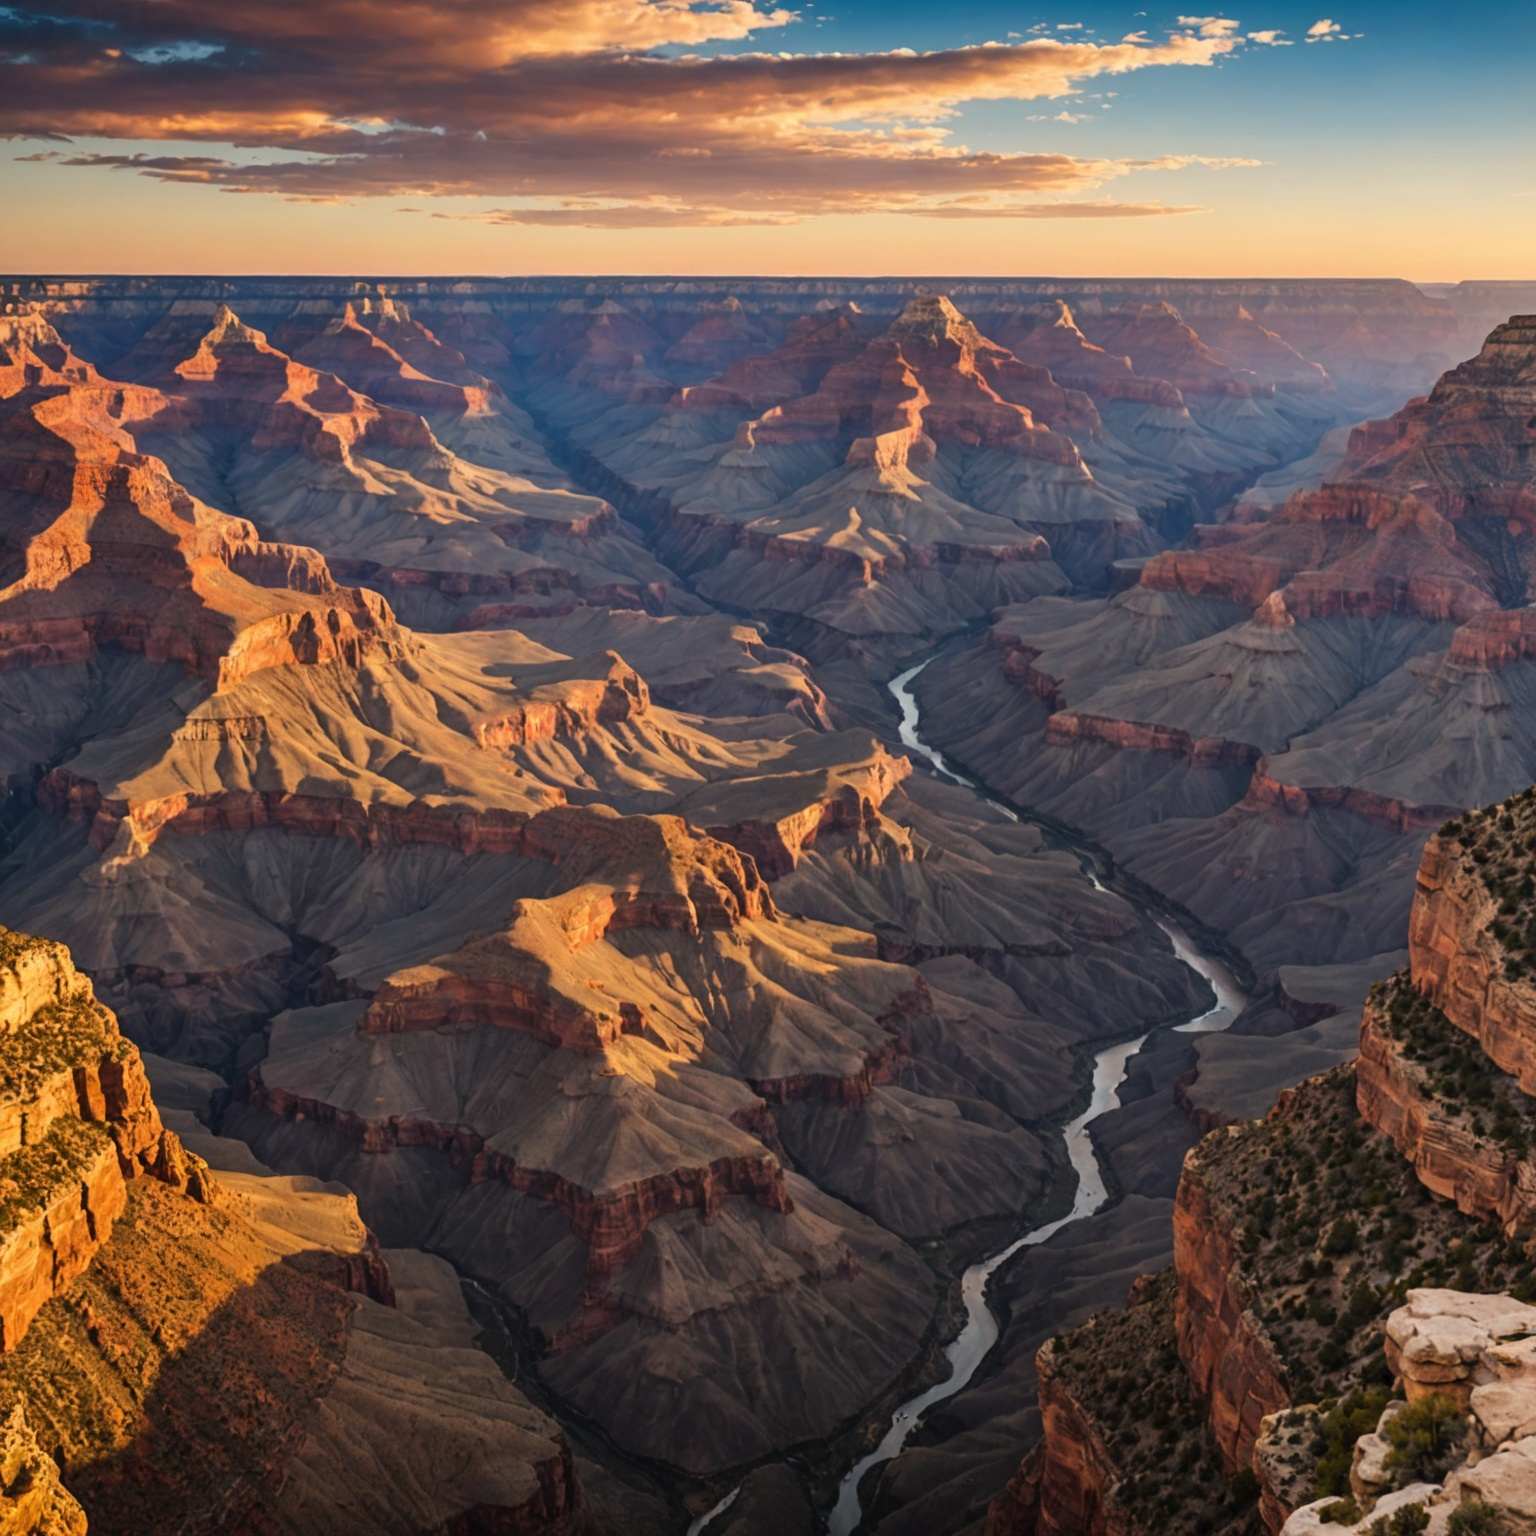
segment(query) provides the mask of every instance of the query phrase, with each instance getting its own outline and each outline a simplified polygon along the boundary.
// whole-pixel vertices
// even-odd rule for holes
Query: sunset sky
[[[843,0],[226,0],[25,0],[0,6],[0,268],[10,272],[725,273],[1017,273],[1536,278],[1536,5],[1349,0],[1301,9],[1286,1],[1202,16],[1101,5],[1041,12],[1016,4]]]

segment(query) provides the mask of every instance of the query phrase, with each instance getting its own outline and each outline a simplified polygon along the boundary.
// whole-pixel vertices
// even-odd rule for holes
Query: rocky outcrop
[[[823,840],[838,836],[873,836],[879,825],[882,806],[912,772],[908,758],[890,754],[879,742],[856,731],[813,739],[783,761],[774,779],[727,782],[689,796],[681,808],[689,820],[702,825],[709,834],[736,847],[753,860],[766,879],[775,880],[789,874]]]
[[[86,1536],[88,1526],[85,1512],[61,1482],[59,1465],[43,1450],[27,1421],[23,1403],[13,1403],[0,1419],[0,1532],[7,1536]]]
[[[598,659],[600,675],[551,680],[547,684],[533,677],[526,696],[507,711],[475,721],[472,730],[476,743],[487,750],[502,750],[581,733],[643,716],[650,707],[650,694],[644,679],[614,651]],[[579,674],[591,670],[588,664],[577,661],[574,670]]]
[[[1393,1528],[1439,1532],[1461,1529],[1519,1532],[1530,1528],[1536,1504],[1536,1310],[1506,1295],[1426,1288],[1408,1291],[1406,1304],[1393,1311],[1385,1326],[1385,1356],[1406,1400],[1387,1403],[1375,1430],[1354,1442],[1351,1501],[1321,1500],[1298,1509],[1285,1523],[1280,1536],[1371,1536],[1402,1510],[1416,1514],[1416,1520]],[[1398,1466],[1393,1421],[1427,1399],[1441,1415],[1439,1465]],[[1455,1511],[1478,1518],[1476,1524],[1449,1523]]]
[[[0,929],[0,999],[4,1068],[0,1075],[0,1351],[15,1351],[39,1311],[85,1272],[127,1206],[127,1182],[151,1175],[200,1200],[212,1197],[206,1171],[161,1124],[137,1050],[119,1034],[115,1017],[95,999],[90,982],[76,971],[63,946]]]

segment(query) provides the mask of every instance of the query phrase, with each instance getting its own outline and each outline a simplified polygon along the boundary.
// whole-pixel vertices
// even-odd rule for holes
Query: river
[[[1147,1031],[1101,1050],[1095,1058],[1090,1098],[1086,1107],[1063,1128],[1064,1150],[1077,1181],[1073,1202],[1068,1212],[1025,1233],[965,1270],[960,1286],[966,1322],[945,1350],[946,1374],[941,1380],[899,1405],[878,1444],[852,1466],[842,1480],[829,1519],[830,1536],[852,1536],[862,1520],[860,1484],[869,1471],[899,1455],[931,1407],[961,1392],[969,1383],[1000,1335],[999,1323],[987,1300],[987,1287],[995,1272],[1023,1249],[1045,1243],[1060,1230],[1103,1209],[1111,1201],[1106,1176],[1090,1134],[1093,1122],[1118,1105],[1118,1094],[1130,1063],[1153,1031]],[[1246,1004],[1246,995],[1227,965],[1201,948],[1184,927],[1165,915],[1153,915],[1180,959],[1209,981],[1217,1002],[1210,1011],[1175,1028],[1180,1033],[1211,1033],[1227,1028]],[[888,686],[900,709],[900,739],[906,750],[927,762],[940,775],[979,794],[1011,820],[1021,820],[1016,812],[949,765],[920,735],[920,711],[911,685],[933,658],[929,658],[892,679]],[[737,1489],[689,1525],[688,1536],[700,1536],[735,1501]],[[1083,868],[1096,889],[1108,892],[1089,859]]]

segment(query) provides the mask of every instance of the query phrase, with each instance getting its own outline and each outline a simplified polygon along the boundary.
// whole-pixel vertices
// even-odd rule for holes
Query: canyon
[[[1536,1201],[1523,1136],[1536,1065],[1526,904],[1536,742],[1527,729],[1536,344],[1530,285],[1086,280],[66,278],[0,277],[0,920],[0,1155],[9,1232],[0,1255],[1,1507],[15,1530],[781,1533],[1276,1531],[1310,1502],[1315,1404],[1378,1390],[1386,1320],[1436,1288],[1522,1290],[1529,1266],[1515,1242]],[[1351,1188],[1373,1191],[1350,1248],[1330,1250]]]

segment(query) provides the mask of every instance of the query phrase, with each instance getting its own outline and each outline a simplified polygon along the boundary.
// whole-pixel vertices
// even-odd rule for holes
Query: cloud
[[[766,0],[364,0],[250,0],[214,7],[201,0],[54,0],[47,20],[0,10],[0,135],[160,144],[164,152],[85,145],[62,162],[242,193],[324,201],[363,197],[496,199],[494,222],[632,227],[792,219],[822,213],[909,211],[968,195],[1010,206],[1087,194],[1139,170],[1244,164],[1222,156],[1161,162],[972,150],[954,139],[952,121],[969,102],[1061,100],[1093,82],[1153,69],[1209,67],[1244,45],[1221,17],[1161,38],[1102,43],[1071,35],[928,51],[836,52],[699,51],[703,45],[788,26],[796,12]]]
[[[916,216],[944,219],[1099,219],[1189,215],[1209,211],[1197,205],[1171,205],[1155,202],[1142,203],[1098,201],[1094,202],[971,205],[958,202],[946,203],[910,210]]]
[[[1364,34],[1350,34],[1343,31],[1342,26],[1331,18],[1322,18],[1309,25],[1305,35],[1305,40],[1308,44],[1323,42],[1339,42],[1352,40]]]
[[[1284,37],[1283,29],[1267,29],[1246,33],[1248,42],[1262,46],[1277,47],[1286,47],[1293,46],[1293,41]]]
[[[472,214],[430,213],[432,218],[485,224],[622,229],[689,227],[769,227],[799,222],[793,215],[753,215],[730,210],[641,203],[602,205],[570,205],[559,207],[500,208]]]
[[[163,0],[129,5],[120,0],[49,0],[46,17],[34,18],[20,10],[21,26],[52,34],[50,44],[58,46],[66,33],[93,49],[116,42],[125,50],[221,49],[235,58],[314,63],[331,48],[343,50],[331,67],[367,68],[384,64],[429,71],[499,67],[530,56],[621,52],[739,40],[756,32],[786,27],[798,18],[792,9],[764,6],[757,0],[474,0],[311,0],[248,0],[214,5],[205,0]]]
[[[1179,27],[1197,32],[1200,36],[1210,38],[1231,38],[1239,34],[1240,22],[1223,17],[1210,17],[1179,16],[1178,21]]]

